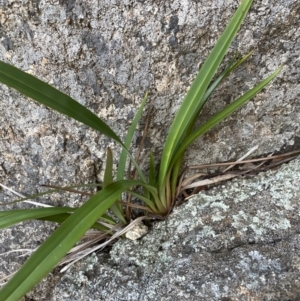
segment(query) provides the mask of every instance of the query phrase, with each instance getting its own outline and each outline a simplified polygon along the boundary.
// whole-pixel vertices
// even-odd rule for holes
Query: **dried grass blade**
[[[149,217],[143,216],[137,218],[124,228],[113,235],[110,239],[103,243],[88,250],[87,251],[86,253],[80,256],[73,261],[69,264],[60,270],[60,272],[64,272],[68,269],[75,263],[81,259],[94,252],[102,249],[116,239],[124,234],[141,221],[145,219],[149,219]]]
[[[215,167],[229,166],[233,164],[236,165],[248,163],[253,163],[268,160],[272,160],[287,157],[295,155],[298,155],[294,157],[297,157],[300,153],[300,149],[297,150],[282,154],[273,156],[254,159],[244,160],[239,162],[235,161],[225,162],[221,163],[217,163],[198,165],[193,165],[186,167],[189,169],[199,169],[199,170],[208,168]]]
[[[183,190],[184,190],[197,187],[210,185],[225,181],[236,177],[240,175],[238,174],[225,174],[223,175],[217,176],[211,179],[207,179],[195,182],[184,187]]]
[[[249,151],[236,161],[237,162],[239,162],[243,160],[250,155],[255,151],[257,150],[259,145],[257,145],[255,146],[249,150]],[[224,173],[236,165],[237,164],[232,164],[234,165],[231,165],[224,170],[223,173]]]

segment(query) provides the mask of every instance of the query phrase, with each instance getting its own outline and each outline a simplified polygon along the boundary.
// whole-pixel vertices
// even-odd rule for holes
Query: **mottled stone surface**
[[[50,83],[79,101],[105,120],[123,138],[145,92],[149,90],[149,101],[144,117],[153,107],[151,124],[146,140],[144,158],[146,162],[148,150],[152,149],[158,162],[168,128],[187,89],[214,43],[238,5],[238,1],[231,0],[207,1],[180,0],[170,1],[129,1],[94,0],[88,1],[50,0],[1,0],[0,5],[0,59],[12,64]],[[226,58],[227,63],[236,52],[243,54],[255,49],[254,54],[245,65],[234,73],[216,92],[204,110],[200,122],[206,119],[283,64],[283,70],[276,80],[240,110],[193,145],[186,155],[186,164],[206,163],[238,158],[255,145],[260,144],[256,155],[300,146],[300,108],[299,101],[300,35],[299,0],[256,0]],[[24,194],[32,194],[40,191],[39,184],[91,183],[101,179],[106,147],[110,145],[116,156],[120,148],[102,135],[88,129],[84,126],[22,97],[16,92],[0,84],[0,182]],[[54,226],[44,223],[30,222],[0,232],[0,253],[17,248],[36,248],[52,230]],[[55,205],[77,206],[85,200],[81,196],[56,194],[40,200]],[[16,270],[24,259],[12,254],[1,258],[0,277]],[[145,117],[134,139],[133,153],[140,141]],[[0,190],[0,202],[13,200],[13,195]],[[46,293],[36,290],[36,300],[47,300]],[[18,208],[30,205],[13,205]],[[46,288],[51,286],[44,282]]]
[[[300,300],[300,219],[299,203],[300,195],[300,158],[274,171],[269,171],[251,179],[238,179],[197,195],[181,206],[175,209],[166,221],[155,224],[151,232],[138,241],[123,240],[115,244],[109,255],[95,254],[73,268],[65,274],[55,288],[51,301],[74,300],[182,300],[192,300],[231,301],[268,300],[277,301]]]

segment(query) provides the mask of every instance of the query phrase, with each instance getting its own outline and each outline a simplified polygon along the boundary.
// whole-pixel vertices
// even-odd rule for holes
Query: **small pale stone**
[[[136,240],[140,238],[146,234],[148,233],[148,227],[141,222],[139,222],[131,229],[127,232],[125,236],[129,239],[132,240]]]

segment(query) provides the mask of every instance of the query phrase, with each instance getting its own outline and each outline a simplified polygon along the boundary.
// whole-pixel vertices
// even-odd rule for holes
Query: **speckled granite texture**
[[[181,206],[175,209],[166,221],[156,223],[151,232],[138,241],[123,240],[115,244],[110,254],[93,255],[67,272],[56,286],[51,301],[76,300],[92,301],[101,300],[146,300],[198,300],[225,301],[237,300],[242,301],[257,300],[288,301],[300,299],[300,215],[299,207],[300,191],[300,158],[287,165],[283,165],[279,170],[262,173],[253,179],[238,179],[197,195]]]

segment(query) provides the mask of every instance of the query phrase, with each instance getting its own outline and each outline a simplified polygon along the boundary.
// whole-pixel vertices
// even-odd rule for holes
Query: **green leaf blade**
[[[187,147],[199,137],[208,131],[213,127],[219,123],[238,109],[258,93],[272,80],[273,80],[282,69],[282,66],[273,73],[270,76],[263,80],[253,88],[248,91],[232,103],[219,112],[217,113],[206,122],[184,139],[177,151],[177,153],[174,157],[170,165],[174,164],[180,155],[185,151]]]
[[[126,148],[127,149],[122,149],[122,150],[119,161],[117,172],[117,180],[123,180],[124,178],[126,164],[128,152],[125,150],[130,148],[130,146],[134,134],[141,117],[147,100],[148,98],[148,93],[147,91],[135,116],[127,133],[124,144]]]
[[[18,223],[21,222],[33,219],[37,219],[49,216],[63,213],[72,212],[77,209],[72,208],[62,207],[51,207],[49,208],[27,209],[19,210],[1,211],[0,214],[0,229],[2,229]]]
[[[103,183],[103,188],[105,188],[111,184],[113,183],[113,154],[111,149],[109,148],[107,148],[106,166],[105,169]],[[117,203],[114,203],[110,208],[110,209],[115,216],[124,224],[126,224],[126,221],[123,212],[122,205]]]
[[[252,51],[237,61],[235,63],[235,59],[231,62],[230,63],[225,69],[210,85],[206,91],[202,99],[201,100],[202,105],[201,106],[198,110],[194,118],[191,122],[185,133],[185,137],[189,136],[192,131],[201,112],[204,105],[214,91],[219,85],[226,77],[243,63],[246,59],[252,55],[253,51]],[[172,161],[173,162],[169,165],[172,166],[171,181],[171,193],[173,201],[175,197],[175,196],[177,181],[184,155],[184,151],[183,153],[182,151],[181,156],[176,156],[176,162]],[[169,170],[170,172],[170,167]]]
[[[210,54],[206,60],[184,99],[182,104],[178,111],[169,131],[169,132],[162,155],[158,182],[159,188],[159,192],[164,200],[165,188],[165,178],[168,171],[169,165],[190,123],[190,120],[193,120],[195,116],[202,104],[200,100],[201,100],[211,80],[220,64],[245,17],[251,5],[253,0],[242,0],[241,4],[231,19],[222,35],[221,35]]]
[[[132,186],[144,184],[139,181],[127,181],[123,181],[115,182],[99,192],[92,197],[72,214],[31,256],[20,269],[0,291],[1,299],[7,301],[13,301],[18,300],[37,284],[47,273],[51,271],[83,235],[96,221],[118,198],[122,193]]]
[[[67,95],[61,92],[48,84],[25,72],[15,67],[1,61],[0,62],[0,82],[10,87],[15,89],[24,95],[42,104],[74,119],[98,131],[122,145],[122,142],[115,132],[104,122],[93,113],[82,105]]]
[[[70,214],[68,213],[60,213],[62,214],[51,215],[42,217],[36,219],[46,221],[52,222],[56,222],[54,223],[62,224],[68,217],[69,219]],[[108,228],[97,222],[96,222],[89,228],[93,229],[105,232],[105,231],[109,230]],[[112,223],[115,224],[115,223],[116,222]]]
[[[74,212],[78,208],[60,207],[49,207],[51,208],[46,208],[28,209],[18,210],[0,211],[0,229],[2,229],[13,225],[22,222],[34,219],[47,221],[59,223],[63,223],[70,215],[70,212]],[[108,228],[98,223],[94,223],[91,228],[99,230],[104,231],[108,230]],[[111,218],[105,215],[104,216],[106,220],[111,220]]]
[[[113,182],[113,173],[112,175],[113,167],[113,154],[111,149],[109,148],[107,148],[106,166],[105,169],[103,183],[103,188],[105,188]]]

